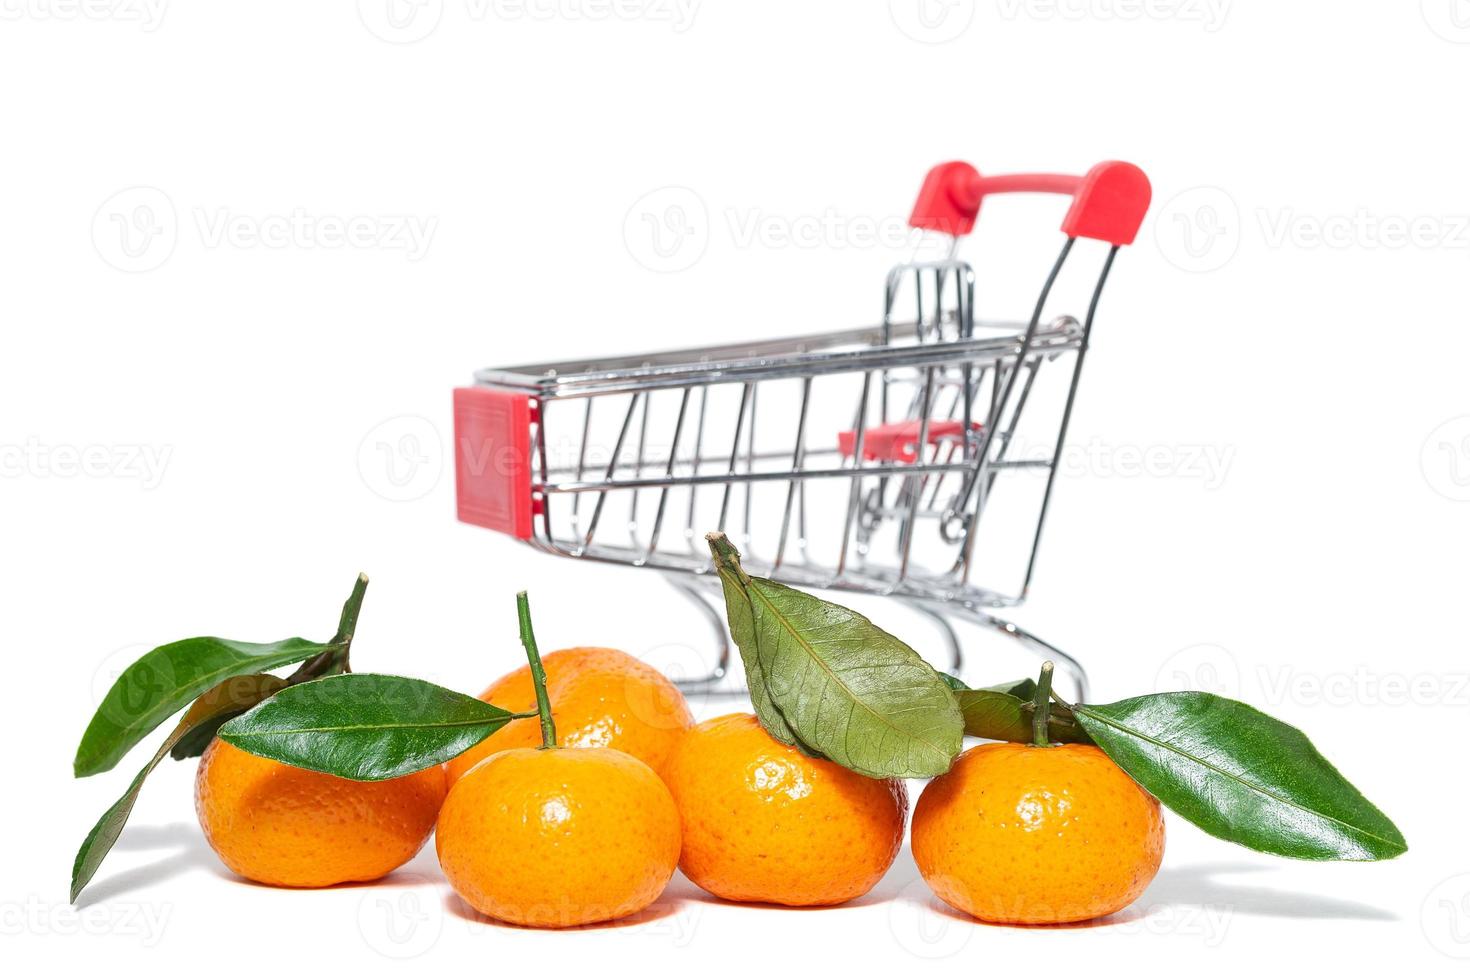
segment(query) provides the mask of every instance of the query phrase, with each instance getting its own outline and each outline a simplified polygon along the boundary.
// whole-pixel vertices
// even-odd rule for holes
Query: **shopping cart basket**
[[[854,591],[899,598],[937,622],[951,651],[947,669],[962,669],[956,620],[999,630],[1068,670],[1085,696],[1085,672],[1074,659],[998,614],[1027,596],[1101,290],[1120,246],[1132,243],[1150,201],[1145,173],[1129,163],[1103,162],[1081,177],[1046,174],[982,176],[967,163],[951,161],[928,172],[909,224],[946,244],[947,258],[898,265],[887,276],[883,319],[876,327],[717,347],[481,370],[472,386],[454,391],[458,519],[506,533],[551,554],[660,570],[705,612],[715,632],[718,653],[710,674],[681,682],[689,690],[712,690],[729,672],[730,646],[712,592],[718,591],[704,533],[722,529],[737,543],[748,571],[804,588]],[[1029,320],[1003,323],[975,317],[975,272],[954,254],[987,196],[1040,191],[1072,197],[1061,228],[1066,240],[1043,281]],[[1079,238],[1106,244],[1084,317],[1046,316],[1047,302]]]

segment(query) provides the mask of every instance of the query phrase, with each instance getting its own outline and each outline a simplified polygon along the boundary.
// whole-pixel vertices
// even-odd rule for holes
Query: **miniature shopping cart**
[[[1046,174],[983,176],[967,163],[951,161],[928,172],[909,222],[944,245],[945,258],[899,265],[887,275],[883,320],[875,327],[718,347],[482,370],[454,397],[458,519],[511,535],[553,555],[659,570],[709,618],[718,641],[712,672],[681,682],[689,690],[713,690],[730,671],[730,647],[714,597],[719,592],[704,534],[721,529],[738,545],[746,570],[802,588],[861,592],[900,599],[937,623],[950,649],[949,671],[962,668],[956,620],[999,630],[1068,671],[1083,694],[1086,676],[1077,661],[998,614],[1027,596],[1101,290],[1120,246],[1133,242],[1150,200],[1150,185],[1141,169],[1123,162],[1103,162],[1081,177]],[[1060,252],[1043,280],[1029,321],[995,322],[975,317],[976,272],[954,254],[987,197],[1016,191],[1070,195]],[[1083,317],[1047,315],[1047,303],[1079,238],[1105,244]]]

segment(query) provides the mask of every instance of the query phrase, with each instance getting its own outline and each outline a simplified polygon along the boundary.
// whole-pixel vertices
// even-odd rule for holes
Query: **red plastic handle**
[[[1070,237],[1086,237],[1119,246],[1132,244],[1151,200],[1151,187],[1145,173],[1135,165],[1115,160],[1098,164],[1081,177],[1055,174],[1021,174],[984,177],[970,164],[954,160],[932,168],[927,175],[910,218],[912,227],[958,236],[971,232],[985,196],[1002,193],[1052,193],[1072,196],[1072,204],[1062,222],[1061,230]]]

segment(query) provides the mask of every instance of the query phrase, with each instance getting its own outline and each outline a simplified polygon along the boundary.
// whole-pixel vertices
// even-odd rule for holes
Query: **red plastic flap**
[[[865,460],[880,460],[913,463],[918,459],[917,445],[922,422],[915,420],[871,427],[864,432],[863,455]],[[931,420],[928,432],[928,444],[932,445],[959,439],[963,426],[959,420]],[[856,431],[851,430],[838,433],[838,448],[844,457],[853,455],[856,443]],[[983,426],[978,422],[971,422],[972,432],[980,432]]]
[[[454,389],[454,434],[456,469],[457,516],[460,521],[496,530],[524,540],[531,538],[535,509],[531,488],[531,434],[532,408],[529,396],[480,387]]]

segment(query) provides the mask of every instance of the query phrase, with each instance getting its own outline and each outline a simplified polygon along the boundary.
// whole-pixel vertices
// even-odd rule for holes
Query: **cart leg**
[[[723,615],[710,600],[704,589],[698,584],[699,580],[692,581],[682,573],[668,573],[664,577],[668,584],[688,601],[699,609],[710,628],[717,651],[714,666],[708,674],[702,677],[688,678],[675,681],[677,687],[684,693],[715,693],[713,689],[720,685],[729,672],[732,658],[732,653]],[[732,690],[732,694],[743,693],[743,687],[739,690]]]
[[[932,620],[940,629],[949,651],[946,671],[956,676],[963,665],[963,656],[958,635],[946,616],[938,609],[919,603],[910,603],[911,608]]]
[[[1088,700],[1089,682],[1085,668],[1077,659],[1022,628],[1015,623],[968,603],[949,603],[921,601],[919,605],[924,606],[930,614],[936,617],[955,616],[977,625],[999,631],[1016,640],[1032,653],[1044,660],[1051,660],[1067,674],[1072,681],[1076,701],[1084,703]],[[957,662],[956,669],[962,666]]]
[[[949,618],[957,617],[976,625],[1006,634],[1041,659],[1054,661],[1071,679],[1076,701],[1088,701],[1089,685],[1086,670],[1077,659],[1012,622],[981,608],[968,604],[911,600],[911,607],[932,619],[940,628],[949,650],[949,672],[957,674],[963,667],[962,646]],[[671,587],[699,610],[709,626],[716,652],[714,666],[706,676],[677,680],[676,685],[685,693],[740,695],[746,693],[743,685],[725,685],[732,661],[732,651],[722,612],[710,598],[705,587],[714,584],[705,579],[692,579],[680,573],[671,573],[663,576]]]

